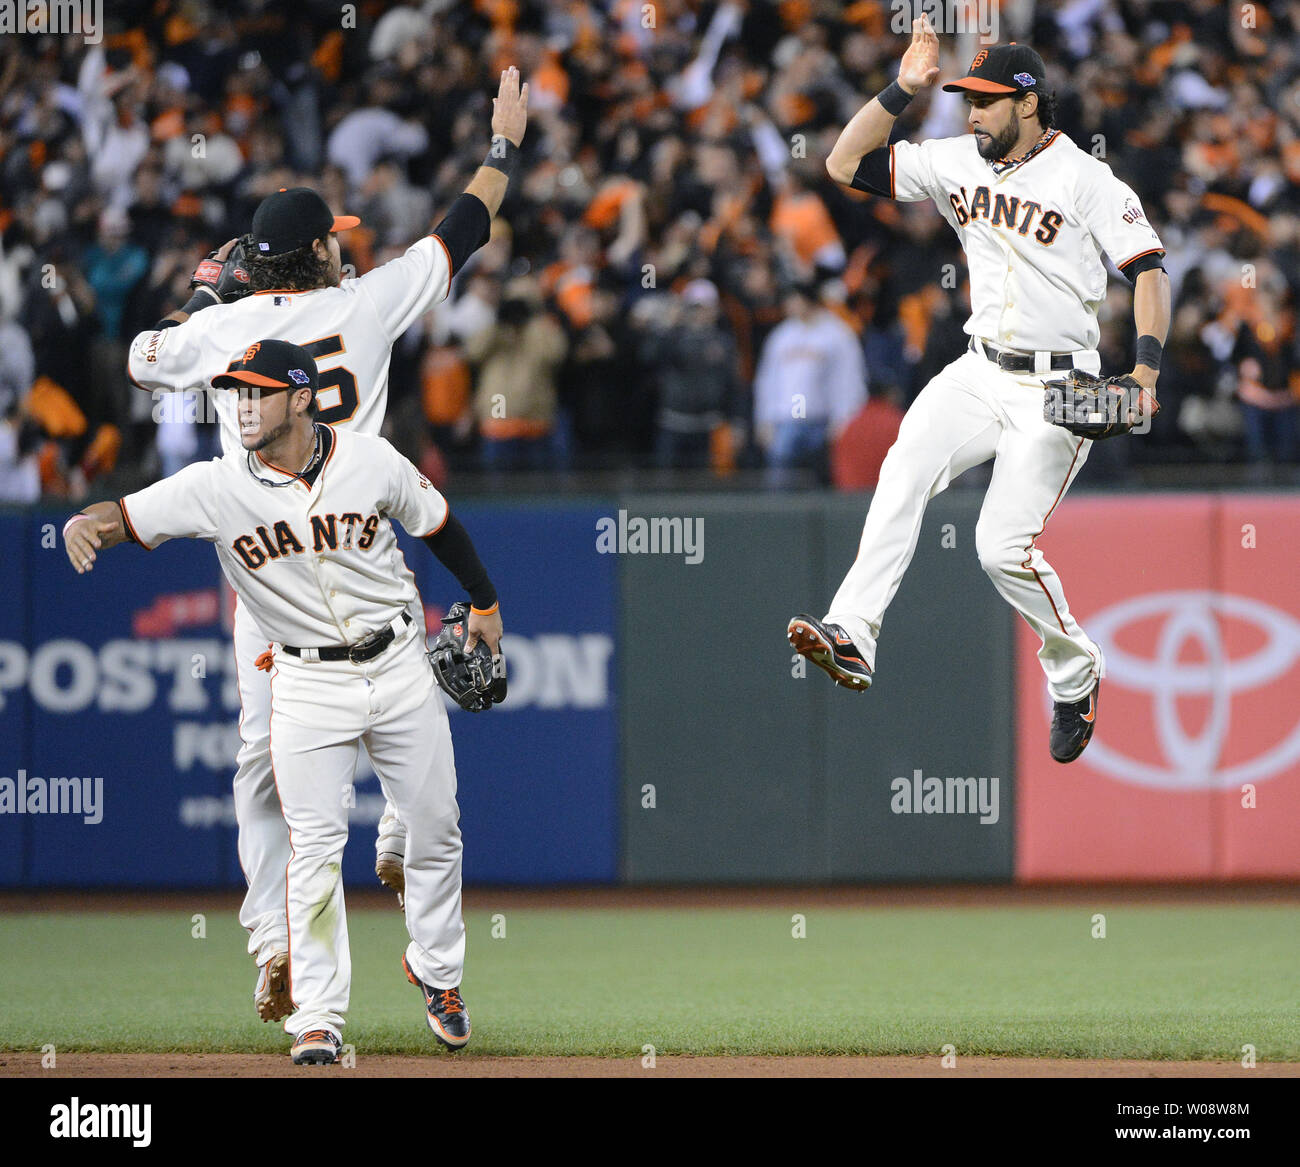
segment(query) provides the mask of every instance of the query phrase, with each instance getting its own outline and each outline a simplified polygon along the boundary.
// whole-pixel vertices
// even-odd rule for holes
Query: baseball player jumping
[[[66,552],[79,574],[92,570],[98,552],[130,539],[148,550],[173,537],[214,541],[225,576],[272,645],[255,664],[269,678],[271,769],[290,843],[287,868],[288,990],[295,1012],[285,1021],[295,1064],[336,1061],[350,992],[350,963],[341,870],[359,744],[365,745],[385,793],[407,828],[404,901],[409,941],[402,963],[409,979],[423,990],[428,1024],[442,1044],[458,1049],[470,1040],[470,1020],[460,991],[465,944],[461,907],[461,842],[449,721],[426,655],[421,624],[411,613],[418,595],[389,520],[420,536],[471,596],[470,631],[497,653],[502,629],[495,590],[467,534],[437,490],[382,437],[334,429],[318,422],[319,370],[305,347],[267,338],[253,343],[212,380],[213,387],[237,390],[241,446],[218,459],[193,465],[118,502],[95,503],[65,527]]]
[[[135,385],[152,392],[208,388],[208,378],[260,337],[279,337],[306,347],[320,367],[319,420],[339,430],[377,435],[386,411],[391,346],[420,315],[447,296],[452,278],[488,238],[491,221],[502,203],[526,128],[528,89],[513,66],[502,74],[491,123],[492,144],[481,168],[438,225],[402,255],[356,279],[341,279],[340,250],[335,233],[359,225],[356,216],[335,217],[319,195],[305,187],[279,191],[258,205],[250,237],[229,243],[197,268],[191,301],[132,342],[127,370]],[[249,888],[239,915],[259,970],[254,999],[260,1017],[270,1022],[289,1012],[284,874],[291,853],[271,770],[269,724],[271,695],[267,677],[252,666],[273,637],[252,618],[242,597],[235,603],[234,644],[241,702],[241,746],[234,786],[239,858]],[[404,827],[389,806],[379,827],[377,875],[398,892],[403,892]],[[216,389],[212,395],[225,453],[241,450],[236,394]],[[423,624],[417,598],[410,614]]]
[[[822,620],[799,614],[787,626],[790,644],[843,685],[863,691],[871,684],[882,620],[914,552],[927,502],[969,467],[996,459],[974,536],[981,563],[999,591],[1042,639],[1039,655],[1054,705],[1049,748],[1054,759],[1067,763],[1081,755],[1095,728],[1103,655],[1069,611],[1060,580],[1035,545],[1049,518],[1088,457],[1090,438],[1127,431],[1155,414],[1155,388],[1170,317],[1170,296],[1161,243],[1131,189],[1054,127],[1054,100],[1044,91],[1045,65],[1032,48],[1011,44],[980,51],[966,76],[943,87],[965,93],[972,133],[957,138],[888,144],[891,128],[917,91],[938,79],[938,40],[926,16],[917,19],[896,80],[849,121],[827,160],[827,171],[841,184],[906,202],[931,199],[962,241],[971,274],[970,348],[927,384],[913,403],[883,466],[864,526],[858,555]],[[1133,284],[1137,339],[1135,368],[1114,382],[1131,391],[1122,417],[1096,429],[1047,416],[1044,384],[1054,373],[1082,381],[1099,372],[1097,308],[1107,293],[1103,251]]]

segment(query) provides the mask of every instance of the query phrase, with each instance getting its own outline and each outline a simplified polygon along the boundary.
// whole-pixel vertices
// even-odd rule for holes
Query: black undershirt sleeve
[[[457,518],[449,512],[443,526],[436,532],[423,540],[432,552],[468,593],[473,607],[482,611],[490,610],[497,602],[497,594],[466,530]]]
[[[1137,257],[1119,270],[1123,276],[1134,284],[1137,276],[1144,271],[1157,269],[1164,270],[1162,261],[1165,254],[1162,250]]]
[[[870,152],[863,156],[851,183],[854,189],[865,191],[892,198],[891,183],[891,166],[890,149],[886,146]]]
[[[488,241],[490,235],[491,217],[484,203],[476,196],[466,193],[459,196],[452,205],[447,214],[430,233],[439,237],[447,249],[451,264],[452,274],[456,274],[471,255]]]

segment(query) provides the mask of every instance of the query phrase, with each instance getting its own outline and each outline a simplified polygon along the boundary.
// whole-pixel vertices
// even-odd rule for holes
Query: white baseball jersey
[[[1100,334],[1096,313],[1107,292],[1107,274],[1101,258],[1103,251],[1119,269],[1141,256],[1164,250],[1161,241],[1145,217],[1138,196],[1102,162],[1080,149],[1060,131],[1050,129],[1023,156],[991,163],[979,155],[974,135],[915,143],[899,142],[890,147],[890,195],[907,203],[931,198],[959,237],[968,260],[972,312],[964,330],[1001,348],[1026,352],[1095,350]]]
[[[237,390],[210,388],[210,378],[226,370],[255,341],[280,338],[308,349],[320,370],[317,420],[339,427],[377,435],[386,411],[391,346],[421,314],[448,295],[452,273],[446,245],[434,234],[412,245],[405,253],[358,278],[343,280],[339,287],[299,291],[254,292],[233,303],[214,305],[195,314],[181,325],[139,333],[129,349],[128,374],[139,387],[155,392],[209,388],[219,420],[223,451],[242,451],[237,420]]]
[[[438,490],[382,437],[317,427],[323,444],[321,468],[311,483],[241,448],[207,462],[197,463],[120,501],[131,535],[148,550],[171,538],[188,537],[215,542],[225,575],[268,638],[299,647],[317,648],[359,642],[401,615],[416,597],[415,579],[404,561],[389,520],[394,519],[413,535],[426,537],[443,527],[449,506]]]

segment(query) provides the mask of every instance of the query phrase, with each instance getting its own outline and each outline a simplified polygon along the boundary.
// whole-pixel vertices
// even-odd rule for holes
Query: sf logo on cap
[[[973,72],[983,64],[987,58],[988,54],[988,50],[980,50],[973,60],[969,71]]]
[[[251,363],[260,349],[260,342],[256,342],[248,347],[241,359],[242,363],[246,364]]]

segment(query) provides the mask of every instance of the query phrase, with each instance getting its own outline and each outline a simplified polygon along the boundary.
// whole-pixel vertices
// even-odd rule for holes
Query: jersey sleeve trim
[[[1138,253],[1123,262],[1115,266],[1128,277],[1129,273],[1125,270],[1135,263],[1147,257],[1153,256],[1164,257],[1166,250],[1162,247],[1155,247]],[[1157,265],[1149,263],[1138,271]],[[1133,275],[1140,274],[1136,270]]]
[[[128,535],[131,539],[146,550],[150,551],[154,549],[141,539],[137,533],[130,519],[124,498],[118,499],[118,505],[123,518],[125,528]]]
[[[442,521],[434,528],[428,532],[418,537],[426,539],[436,535],[445,527],[450,516],[450,507],[447,503]]]
[[[450,280],[455,277],[456,272],[453,265],[450,251],[446,243],[440,236],[435,233],[431,233],[430,237],[436,241],[442,248],[447,262],[449,274],[449,286],[448,291],[450,288]]]

